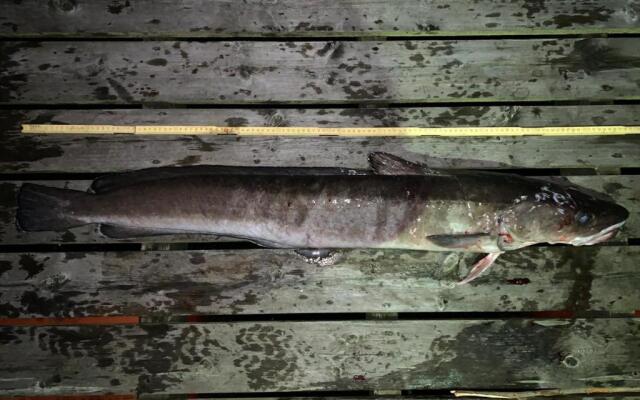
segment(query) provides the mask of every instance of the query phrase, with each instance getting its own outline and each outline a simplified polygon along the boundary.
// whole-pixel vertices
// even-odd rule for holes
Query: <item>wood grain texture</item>
[[[563,320],[519,320],[415,321],[351,321],[236,323],[95,327],[64,327],[0,328],[0,358],[12,361],[0,364],[0,393],[4,395],[30,393],[37,386],[40,394],[126,392],[136,390],[140,393],[177,393],[376,389],[442,389],[472,387],[481,390],[513,388],[525,389],[634,385],[640,365],[640,324],[637,319]]]
[[[631,314],[640,308],[640,300],[636,294],[639,280],[636,267],[640,262],[640,249],[632,246],[599,246],[584,248],[534,248],[505,253],[488,272],[469,285],[459,286],[453,284],[465,276],[478,255],[443,252],[348,250],[337,252],[326,266],[311,263],[292,251],[282,250],[172,251],[168,252],[44,253],[1,254],[0,261],[0,318],[75,317],[102,315],[139,315],[153,318],[203,314],[278,314],[287,313],[460,312],[563,311],[577,315],[592,312]]]
[[[29,244],[68,243],[143,242],[158,242],[162,243],[175,242],[209,242],[218,240],[216,236],[187,234],[149,237],[143,239],[127,240],[106,238],[99,233],[97,226],[89,225],[82,227],[73,228],[63,232],[24,232],[17,229],[15,222],[15,215],[17,206],[16,199],[22,181],[0,181],[0,242],[4,244]],[[620,240],[640,237],[640,183],[640,175],[608,176],[571,177],[570,180],[582,186],[606,193],[630,211],[630,218],[615,239]],[[55,187],[63,187],[80,190],[85,190],[90,186],[91,181],[33,181],[32,182]]]
[[[166,42],[158,41],[112,42],[2,42],[0,103],[46,104],[67,103],[102,104],[176,103],[185,104],[245,104],[278,102],[300,104],[383,102],[491,102],[559,100],[632,100],[640,98],[640,49],[635,38],[583,39],[493,40],[456,41],[452,40],[360,42],[232,42]]]
[[[3,2],[0,8],[0,35],[7,37],[47,37],[52,36],[85,37],[107,36],[146,37],[180,36],[199,37],[276,36],[315,36],[480,35],[505,34],[511,35],[640,32],[640,4],[634,0],[558,0],[551,2],[542,2],[521,0],[497,3],[490,0],[449,2],[444,0],[406,0],[390,3],[380,0],[352,0],[336,2],[325,0],[306,2],[291,0],[253,0],[240,2],[229,0],[176,2],[168,0],[98,0],[23,0],[19,2]]]
[[[520,137],[450,138],[425,137],[411,138],[350,138],[328,137],[311,138],[188,136],[143,137],[122,135],[112,136],[28,136],[20,134],[20,125],[25,123],[84,124],[207,124],[229,126],[416,126],[427,127],[456,126],[505,126],[640,125],[640,105],[609,105],[602,106],[507,106],[359,109],[278,109],[103,110],[21,110],[0,112],[0,172],[108,172],[171,165],[222,164],[227,165],[312,166],[366,168],[366,156],[369,152],[384,151],[409,159],[424,162],[434,167],[461,168],[612,168],[640,166],[640,135],[613,137]]]

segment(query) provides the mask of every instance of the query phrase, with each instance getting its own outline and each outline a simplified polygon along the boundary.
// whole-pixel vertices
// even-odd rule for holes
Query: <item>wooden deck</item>
[[[308,1],[24,0],[0,3],[0,389],[0,397],[129,400],[140,398],[288,398],[316,400],[449,398],[448,390],[510,391],[638,387],[640,364],[640,136],[441,138],[315,138],[188,136],[21,136],[22,123],[352,127],[357,126],[559,126],[640,125],[640,0],[489,1],[402,0],[394,3],[378,0]],[[341,251],[326,265],[311,264],[292,251],[260,248],[230,239],[185,235],[121,241],[104,237],[92,226],[61,232],[20,233],[15,226],[16,193],[23,181],[85,190],[99,174],[159,166],[216,164],[221,165],[367,168],[367,154],[381,150],[435,167],[503,170],[542,176],[558,176],[610,195],[631,212],[628,223],[612,243],[588,247],[539,246],[504,254],[489,272],[465,287],[453,284],[466,274],[476,256],[456,253],[362,250]]]

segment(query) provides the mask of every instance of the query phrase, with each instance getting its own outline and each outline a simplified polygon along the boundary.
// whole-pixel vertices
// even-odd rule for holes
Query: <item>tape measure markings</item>
[[[84,125],[22,124],[22,134],[84,134],[88,135],[97,134],[169,135],[228,135],[251,136],[387,136],[409,137],[426,136],[543,136],[623,135],[640,134],[640,126],[575,126],[553,127],[340,127],[336,128],[318,127],[262,127],[258,126],[246,127],[228,127],[208,125],[179,125],[175,126],[165,125]]]

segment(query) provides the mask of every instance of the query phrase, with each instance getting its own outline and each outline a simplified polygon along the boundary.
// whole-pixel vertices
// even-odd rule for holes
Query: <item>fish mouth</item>
[[[577,237],[573,240],[569,243],[576,246],[585,245],[592,245],[606,241],[615,236],[619,230],[624,224],[627,221],[623,221],[617,224],[612,225],[593,235],[584,237]]]

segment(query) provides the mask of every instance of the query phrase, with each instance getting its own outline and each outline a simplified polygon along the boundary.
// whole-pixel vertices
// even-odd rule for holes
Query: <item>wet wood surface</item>
[[[211,109],[107,110],[28,110],[0,111],[0,172],[83,172],[100,173],[170,165],[190,165],[203,164],[269,166],[306,166],[366,168],[366,154],[376,151],[384,151],[415,161],[427,162],[431,167],[462,168],[606,168],[637,167],[640,156],[640,136],[442,138],[430,137],[408,138],[351,138],[325,137],[315,138],[187,136],[148,136],[104,135],[87,137],[69,136],[22,135],[20,131],[22,123],[83,124],[146,124],[183,125],[206,124],[228,126],[317,126],[338,127],[361,126],[505,126],[640,125],[640,105],[546,106],[513,106],[492,106],[349,109],[318,108],[314,109]]]
[[[340,250],[321,263],[311,262],[290,250],[240,250],[89,253],[85,252],[29,253],[0,254],[0,308],[2,317],[75,317],[109,315],[142,315],[155,321],[182,315],[236,315],[310,313],[497,312],[562,311],[572,316],[598,312],[630,315],[640,307],[636,289],[640,283],[637,272],[640,250],[635,246],[597,246],[586,248],[560,247],[541,247],[509,252],[501,256],[490,270],[471,284],[458,287],[455,283],[464,277],[478,255],[450,252]]]
[[[176,2],[168,0],[139,0],[135,1],[115,0],[23,0],[19,2],[3,2],[0,7],[0,35],[7,37],[45,37],[56,36],[75,37],[120,36],[133,37],[183,36],[194,37],[277,36],[377,36],[419,35],[424,36],[451,35],[510,35],[598,33],[634,33],[640,31],[638,19],[640,4],[635,0],[556,0],[552,2],[527,1],[523,0],[504,2],[482,1],[408,0],[391,3],[379,0],[351,0],[336,2],[328,0],[305,2],[290,0],[253,0],[240,2],[227,0]]]
[[[531,389],[546,387],[570,388],[606,385],[634,386],[640,366],[640,324],[637,319],[554,320],[507,319],[503,320],[378,321],[256,322],[139,326],[29,327],[0,327],[0,358],[14,360],[9,364],[0,364],[0,393],[5,395],[31,393],[36,386],[41,394],[126,392],[151,393],[262,392],[307,390],[432,389],[471,387],[478,389],[510,388]]]
[[[640,77],[640,49],[635,38],[570,38],[572,39],[487,40],[354,41],[273,42],[239,41],[205,42],[158,41],[76,42],[5,42],[0,45],[2,80],[0,103],[38,104],[59,103],[110,104],[170,103],[189,104],[247,104],[272,102],[298,104],[383,102],[477,102],[591,100],[637,100]]]
[[[23,232],[18,229],[15,222],[15,215],[17,207],[17,197],[22,181],[0,181],[0,240],[4,244],[36,244],[59,243],[84,243],[143,242],[198,242],[215,241],[218,237],[210,235],[165,235],[152,237],[131,239],[127,240],[107,238],[100,233],[96,224],[73,228],[60,232],[47,231],[41,232]],[[617,236],[615,240],[623,241],[629,238],[640,238],[640,205],[637,201],[640,197],[640,175],[602,175],[600,176],[574,176],[566,178],[575,184],[607,194],[630,211],[630,218]],[[47,181],[28,181],[54,187],[59,187],[87,191],[92,181],[83,180],[49,180]]]
[[[375,126],[561,126],[640,125],[640,4],[639,0],[476,1],[415,0],[389,1],[200,0],[25,0],[0,3],[0,274],[0,396],[111,396],[101,400],[208,394],[241,398],[289,397],[298,390],[328,400],[327,393],[358,394],[360,400],[373,398],[363,391],[401,391],[408,398],[454,389],[501,390],[637,386],[640,367],[640,303],[637,295],[640,227],[640,136],[436,138],[314,138],[186,136],[21,136],[20,123],[358,127]],[[489,271],[467,286],[453,284],[466,274],[476,255],[444,252],[344,250],[318,265],[291,251],[257,248],[229,239],[198,235],[164,236],[126,241],[104,238],[93,225],[62,232],[18,232],[15,224],[16,194],[23,181],[86,191],[93,177],[106,173],[160,166],[205,165],[367,168],[367,154],[379,150],[438,168],[496,169],[567,176],[573,183],[608,194],[632,213],[622,232],[608,245],[573,247],[541,246],[505,253]]]

